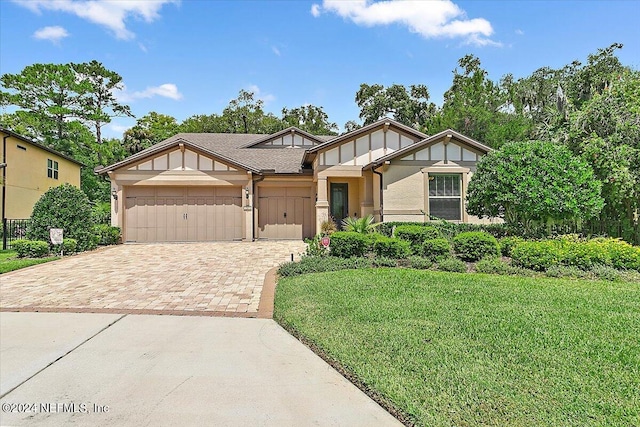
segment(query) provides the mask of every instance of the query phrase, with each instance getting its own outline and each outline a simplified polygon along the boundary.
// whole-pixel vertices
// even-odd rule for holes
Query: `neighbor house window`
[[[48,159],[47,164],[47,175],[49,178],[58,179],[58,162],[51,159]]]
[[[461,174],[429,174],[429,213],[431,217],[449,220],[462,220],[462,205]]]

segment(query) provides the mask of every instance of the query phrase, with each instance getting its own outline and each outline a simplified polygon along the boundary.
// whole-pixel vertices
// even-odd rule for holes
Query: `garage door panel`
[[[189,197],[187,188],[165,187],[156,188],[135,188],[134,194],[143,194],[147,196],[130,197],[131,191],[126,190],[125,216],[126,240],[140,242],[238,240],[242,238],[242,226],[241,187],[225,188],[218,197],[218,188],[204,188],[196,192],[204,195],[208,194],[211,196]],[[148,196],[151,190],[153,197]]]
[[[300,239],[308,237],[312,237],[313,221],[311,206],[311,189],[307,187],[280,187],[276,188],[266,187],[260,187],[258,191],[259,198],[258,211],[258,237],[272,239]]]

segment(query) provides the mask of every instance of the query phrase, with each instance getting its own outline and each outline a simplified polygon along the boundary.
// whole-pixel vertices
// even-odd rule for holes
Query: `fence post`
[[[7,249],[7,218],[2,218],[2,224],[3,236],[2,249],[5,250]]]

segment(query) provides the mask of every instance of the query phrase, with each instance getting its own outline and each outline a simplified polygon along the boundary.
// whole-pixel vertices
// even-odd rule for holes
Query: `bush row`
[[[81,248],[77,240],[72,238],[64,238],[62,245],[51,245],[48,241],[40,240],[17,240],[12,242],[11,248],[15,250],[19,258],[38,258],[47,256],[51,254],[57,255],[64,254],[72,254],[84,250],[93,249],[98,245],[114,245],[119,243],[121,233],[120,228],[102,224],[94,226],[94,233],[90,239],[90,243]]]
[[[538,271],[546,271],[553,267],[559,266],[574,267],[584,270],[589,270],[596,266],[605,266],[617,269],[624,269],[640,271],[640,247],[635,247],[619,239],[605,238],[598,238],[587,241],[567,238],[560,238],[551,240],[535,241],[526,241],[517,243],[511,250],[511,256],[514,265]]]

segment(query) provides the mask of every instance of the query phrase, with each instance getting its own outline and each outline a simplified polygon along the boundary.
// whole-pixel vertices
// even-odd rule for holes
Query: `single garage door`
[[[290,187],[286,188],[260,187],[258,191],[258,237],[269,239],[300,239],[313,237],[313,207],[310,187]]]
[[[242,240],[242,221],[244,217],[242,210],[241,187],[235,187],[126,187],[125,192],[125,240],[131,242],[172,242],[238,240]]]

